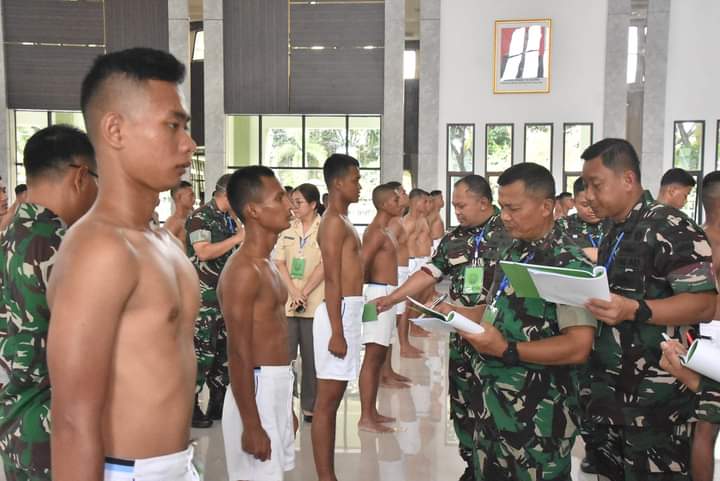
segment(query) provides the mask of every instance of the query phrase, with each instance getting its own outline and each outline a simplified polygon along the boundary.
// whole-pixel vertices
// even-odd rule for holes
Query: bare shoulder
[[[241,249],[230,256],[222,272],[218,282],[218,287],[221,292],[241,286],[243,289],[234,289],[238,293],[248,293],[256,291],[261,281],[261,277],[260,272],[253,260],[244,255]]]
[[[336,242],[343,239],[348,234],[349,229],[344,218],[337,214],[332,212],[325,212],[321,221],[318,232],[318,237],[321,244],[326,239]]]

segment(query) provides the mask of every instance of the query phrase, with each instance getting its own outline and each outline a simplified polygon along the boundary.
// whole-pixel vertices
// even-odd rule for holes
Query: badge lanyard
[[[603,238],[603,234],[601,233],[597,241],[596,242],[592,234],[588,234],[588,238],[593,248],[598,248],[599,246],[602,242]]]
[[[236,233],[236,230],[235,225],[230,215],[226,214],[223,216],[225,216],[226,226],[231,235]]]
[[[502,293],[508,286],[510,282],[509,278],[505,274],[502,279],[499,287],[492,302],[491,306],[494,307],[498,299]],[[526,258],[526,259],[522,261],[523,264],[527,264],[534,259],[534,253],[530,253]]]
[[[606,262],[604,266],[606,271],[610,271],[609,270],[616,256],[619,249],[620,244],[624,237],[625,233],[623,230],[616,238],[614,245]]]
[[[480,245],[485,242],[485,231],[487,227],[487,223],[480,233],[474,237],[475,248],[474,252],[473,261],[473,266],[478,266],[479,262],[479,253]]]

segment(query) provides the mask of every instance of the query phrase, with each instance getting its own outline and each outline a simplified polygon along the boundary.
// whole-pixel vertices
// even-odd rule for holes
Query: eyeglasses
[[[99,177],[97,173],[87,168],[87,170],[88,174],[96,179],[100,178]],[[76,168],[88,167],[75,164],[67,164],[71,167]]]

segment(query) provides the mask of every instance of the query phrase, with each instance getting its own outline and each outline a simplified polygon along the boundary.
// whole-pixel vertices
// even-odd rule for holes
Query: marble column
[[[419,138],[418,153],[418,173],[417,186],[426,190],[441,189],[445,186],[441,174],[446,170],[441,167],[442,160],[439,153],[439,106],[440,54],[440,20],[441,4],[440,0],[420,0],[420,36],[419,63],[419,107],[418,134]]]
[[[663,158],[666,139],[665,132],[666,96],[668,45],[670,21],[670,0],[652,0],[648,5],[647,23],[648,23],[645,60],[645,78],[643,112],[643,126],[641,166],[644,187],[652,192],[657,192],[663,172],[671,166],[672,160]]]
[[[190,71],[190,51],[189,10],[188,0],[168,0],[169,44],[169,52],[181,61],[186,66],[186,77],[181,87],[187,104],[186,108],[190,111],[191,80]]]
[[[384,74],[384,108],[381,133],[381,182],[402,181],[404,145],[404,81],[403,68],[405,33],[405,0],[385,0]]]
[[[223,31],[223,0],[203,0],[203,9],[205,45],[204,68],[204,114],[205,136],[205,185],[206,199],[210,198],[216,182],[225,172],[225,127],[224,96]]]
[[[598,140],[604,137],[626,138],[627,108],[627,69],[628,31],[630,23],[631,7],[630,0],[608,0],[608,14],[606,32],[605,74],[603,128],[601,136],[596,134]]]

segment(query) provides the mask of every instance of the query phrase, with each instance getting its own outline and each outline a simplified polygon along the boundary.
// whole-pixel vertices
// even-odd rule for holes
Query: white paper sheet
[[[544,300],[558,304],[583,307],[589,299],[595,298],[605,300],[610,300],[610,292],[605,267],[598,266],[593,269],[594,278],[582,278],[541,271],[533,269],[527,269],[539,294]]]
[[[720,383],[720,364],[717,359],[720,359],[720,347],[715,343],[708,339],[696,339],[690,347],[687,354],[681,357],[681,360],[686,367]]]
[[[410,318],[411,322],[427,330],[438,332],[457,332],[458,330],[473,333],[480,333],[484,332],[484,328],[479,324],[454,311],[448,314],[447,319],[443,319],[431,317]]]

